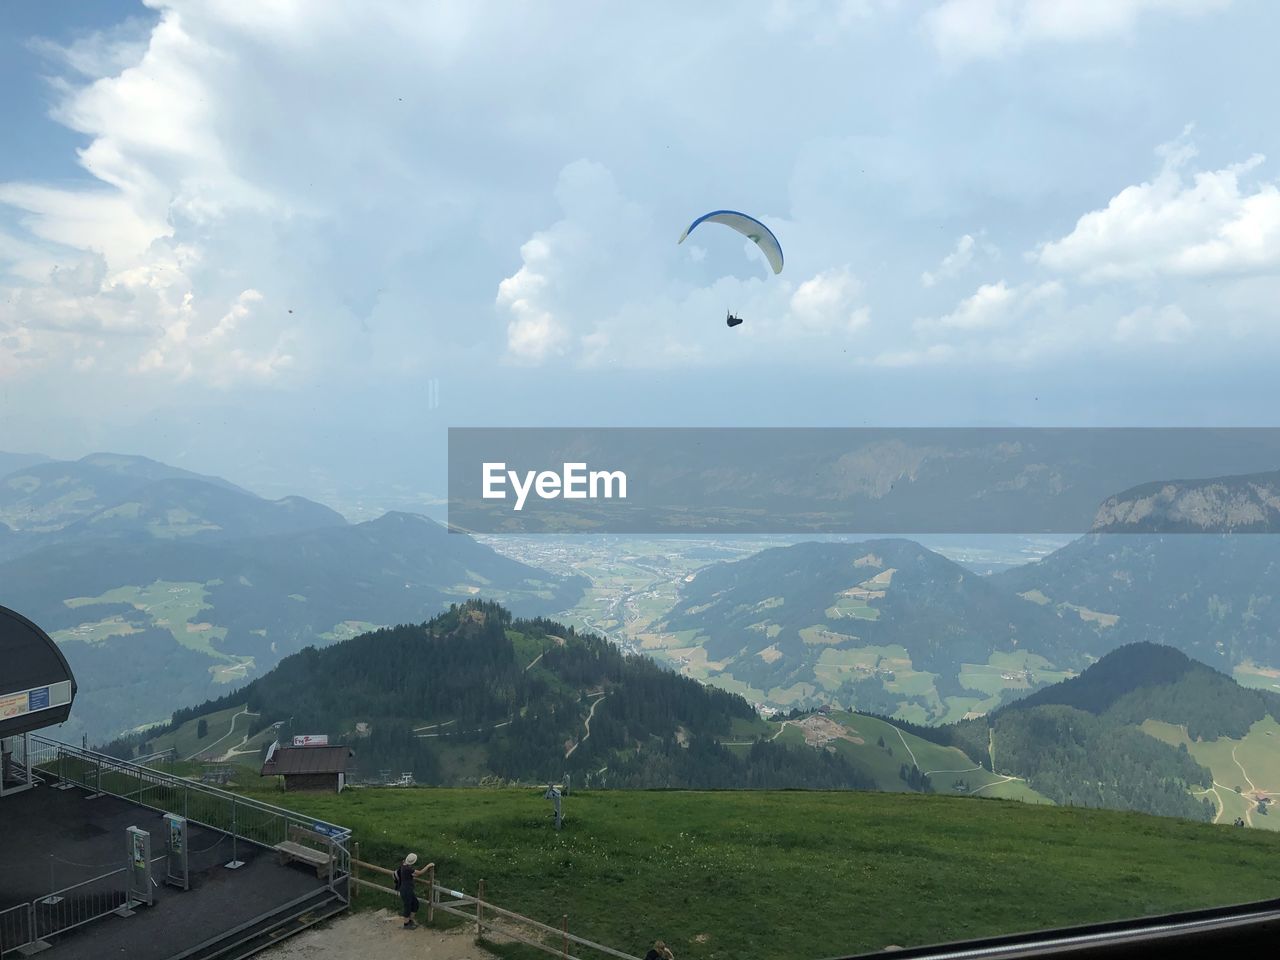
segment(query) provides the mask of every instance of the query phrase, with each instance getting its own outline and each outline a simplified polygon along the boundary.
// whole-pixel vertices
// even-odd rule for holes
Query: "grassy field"
[[[214,583],[156,581],[146,587],[126,586],[113,589],[96,597],[78,597],[65,600],[66,607],[74,608],[91,604],[127,603],[150,617],[154,626],[168,630],[180,645],[220,661],[233,661],[232,657],[218,651],[211,645],[211,641],[225,639],[226,629],[196,620],[199,613],[207,608],[206,587]],[[57,639],[76,639],[94,642],[116,635],[128,635],[132,630],[127,630],[117,616],[60,632]]]
[[[1232,672],[1233,678],[1242,686],[1264,689],[1273,692],[1280,691],[1280,670],[1270,667],[1257,665],[1250,661],[1235,667]]]
[[[187,721],[174,731],[156,737],[150,741],[150,752],[159,752],[171,748],[175,749],[179,760],[186,760],[211,749],[220,754],[238,745],[247,732],[254,715],[246,714],[244,706],[237,706],[206,715],[207,729],[205,738],[197,737],[199,719]],[[256,754],[251,760],[256,764]]]
[[[353,829],[364,859],[393,866],[409,849],[438,864],[440,883],[468,892],[483,878],[489,900],[554,925],[566,913],[573,932],[639,955],[654,937],[665,937],[681,960],[746,957],[809,958],[1168,912],[1280,895],[1274,864],[1280,853],[1280,835],[1132,814],[1037,806],[985,799],[875,793],[606,791],[573,794],[565,799],[565,829],[556,834],[540,790],[364,789],[337,795],[255,794]],[[362,901],[373,906],[389,905],[376,896]]]
[[[1199,794],[1212,800],[1218,809],[1218,822],[1229,822],[1242,816],[1250,826],[1280,831],[1280,811],[1259,814],[1256,799],[1263,794],[1280,799],[1280,725],[1269,715],[1253,724],[1243,739],[1222,738],[1211,741],[1191,741],[1184,727],[1147,719],[1141,728],[1150,735],[1173,745],[1185,744],[1193,758],[1211,771],[1215,785],[1207,793]]]

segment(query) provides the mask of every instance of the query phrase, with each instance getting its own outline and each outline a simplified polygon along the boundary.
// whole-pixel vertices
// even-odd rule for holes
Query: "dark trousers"
[[[419,910],[419,899],[411,889],[409,892],[401,894],[402,900],[402,916],[409,920]]]

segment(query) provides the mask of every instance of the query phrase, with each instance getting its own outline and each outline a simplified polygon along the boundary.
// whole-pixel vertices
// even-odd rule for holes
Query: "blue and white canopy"
[[[742,234],[757,244],[763,252],[775,274],[780,273],[783,267],[783,253],[777,238],[767,226],[757,219],[737,211],[725,210],[716,210],[699,217],[681,234],[678,243],[682,243],[691,232],[704,222],[720,223],[731,228]]]

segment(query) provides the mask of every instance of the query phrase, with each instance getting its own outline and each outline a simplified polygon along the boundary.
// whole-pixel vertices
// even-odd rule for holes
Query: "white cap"
[[[405,863],[410,866],[414,865],[417,861],[417,857],[416,853],[409,853],[405,859]]]

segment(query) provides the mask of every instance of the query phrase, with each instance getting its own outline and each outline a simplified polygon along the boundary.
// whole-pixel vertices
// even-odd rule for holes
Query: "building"
[[[38,626],[14,611],[0,605],[0,795],[31,789],[36,780],[29,758],[31,751],[29,733],[67,720],[76,691],[76,683],[65,658],[53,640]]]
[[[339,745],[290,747],[276,746],[271,750],[261,770],[261,776],[283,776],[285,791],[324,791],[341,792],[345,785],[347,766],[354,753],[348,747]]]

